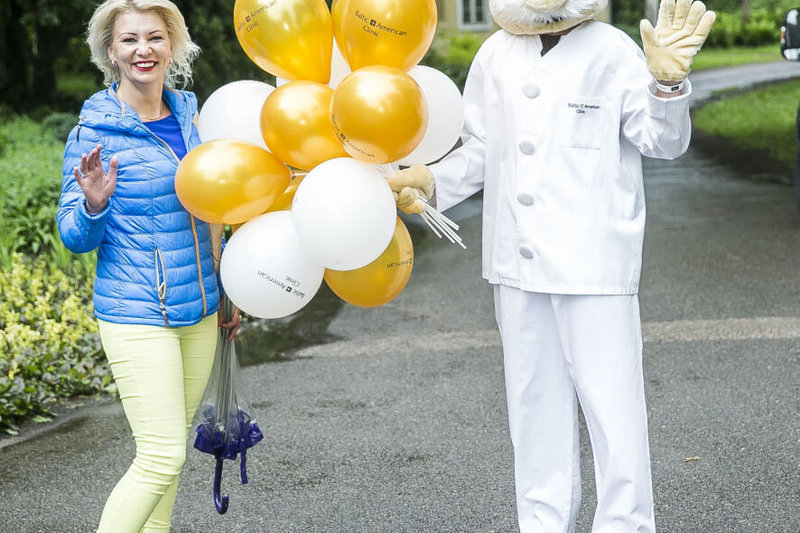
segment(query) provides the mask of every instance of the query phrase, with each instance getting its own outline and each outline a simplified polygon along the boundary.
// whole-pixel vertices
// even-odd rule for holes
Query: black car
[[[795,8],[788,11],[784,18],[784,23],[781,29],[781,51],[784,58],[790,61],[800,61],[800,8]],[[798,207],[800,209],[800,149],[798,149],[794,171],[794,178],[795,194]],[[800,147],[800,108],[799,106],[796,119],[796,132],[798,147]]]

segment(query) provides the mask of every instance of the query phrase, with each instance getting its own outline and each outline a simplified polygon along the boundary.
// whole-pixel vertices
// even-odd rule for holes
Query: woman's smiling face
[[[108,49],[108,54],[111,61],[116,64],[120,72],[120,85],[132,84],[141,91],[152,85],[162,86],[172,55],[172,47],[166,25],[161,15],[154,11],[131,11],[119,15],[115,22],[111,43]]]

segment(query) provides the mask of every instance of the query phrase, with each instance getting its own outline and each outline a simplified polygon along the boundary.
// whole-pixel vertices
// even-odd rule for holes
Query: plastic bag
[[[194,447],[200,451],[211,454],[216,458],[214,482],[214,502],[218,513],[223,514],[227,511],[229,498],[227,494],[221,494],[221,478],[224,459],[234,460],[240,455],[240,475],[242,484],[247,484],[246,450],[254,446],[264,437],[252,415],[252,411],[242,397],[240,385],[240,368],[236,354],[234,341],[228,342],[229,329],[219,328],[215,359],[210,378],[199,411]],[[228,297],[222,294],[220,305],[224,323],[229,321],[235,309]]]

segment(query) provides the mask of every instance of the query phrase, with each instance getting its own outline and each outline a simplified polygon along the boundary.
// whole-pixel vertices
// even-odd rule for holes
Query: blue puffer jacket
[[[94,298],[95,315],[102,320],[119,323],[177,326],[191,325],[219,309],[219,295],[208,225],[190,215],[180,203],[175,191],[174,180],[179,160],[167,144],[152,133],[133,110],[118,98],[113,87],[95,94],[84,103],[78,124],[69,135],[64,158],[62,191],[57,216],[59,231],[64,244],[73,252],[82,253],[98,248]],[[101,157],[105,169],[114,154],[119,160],[117,188],[103,212],[93,215],[88,213],[82,191],[74,179],[72,169],[80,164],[80,157],[102,144]],[[180,124],[187,151],[201,143],[192,121],[197,108],[196,98],[192,93],[165,89],[164,98]]]

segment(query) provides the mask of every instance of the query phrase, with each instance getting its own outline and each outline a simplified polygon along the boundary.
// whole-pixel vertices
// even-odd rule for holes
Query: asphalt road
[[[378,309],[365,310],[337,303],[329,293],[321,292],[307,310],[286,323],[305,346],[289,350],[279,361],[246,367],[243,386],[267,438],[248,454],[250,485],[238,485],[237,465],[229,464],[222,488],[232,496],[229,512],[217,516],[211,498],[212,458],[190,450],[173,523],[173,532],[363,533],[402,532],[516,532],[511,446],[508,440],[499,338],[495,330],[490,287],[480,279],[480,199],[472,199],[448,213],[461,224],[468,251],[438,240],[414,224],[416,263],[410,284],[396,300]],[[789,182],[790,169],[697,137],[689,153],[674,162],[645,161],[648,214],[641,297],[657,525],[661,533],[800,533],[800,293],[800,221]],[[0,533],[86,533],[94,530],[107,494],[128,465],[134,450],[119,403],[111,401],[90,401],[46,426],[28,427],[21,438],[0,440]],[[800,64],[779,64],[692,75],[697,97],[726,86],[800,75]],[[582,431],[584,500],[577,531],[590,531],[594,489],[587,434]],[[274,338],[253,328],[242,337],[241,352],[251,362]]]

